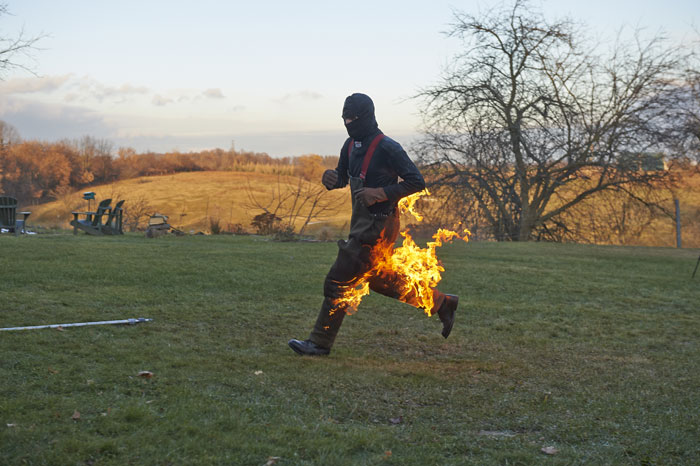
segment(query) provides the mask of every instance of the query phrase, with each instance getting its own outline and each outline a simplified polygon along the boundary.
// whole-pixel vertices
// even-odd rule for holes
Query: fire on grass
[[[402,244],[399,248],[380,240],[371,252],[373,267],[353,284],[345,289],[342,296],[336,300],[335,309],[343,309],[348,314],[353,314],[357,309],[363,297],[369,293],[369,279],[374,276],[391,277],[393,283],[398,284],[400,295],[397,299],[423,309],[429,317],[433,308],[433,290],[441,280],[441,273],[445,270],[436,255],[436,249],[456,237],[468,243],[470,232],[466,229],[461,233],[441,228],[432,236],[433,241],[428,242],[425,248],[418,246],[407,230],[401,231]],[[402,199],[398,206],[401,214],[410,213],[419,223],[424,218],[415,209],[415,203],[421,196],[430,195],[427,189]]]

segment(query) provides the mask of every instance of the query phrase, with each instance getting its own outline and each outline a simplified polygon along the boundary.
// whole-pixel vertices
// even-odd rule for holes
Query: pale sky
[[[23,60],[38,76],[17,69],[0,80],[0,119],[14,126],[23,138],[52,141],[92,136],[143,152],[178,150],[185,152],[216,147],[243,149],[283,156],[309,154],[336,155],[346,136],[340,117],[344,97],[356,91],[372,96],[381,130],[406,146],[420,131],[419,101],[410,98],[421,88],[436,83],[446,63],[460,50],[460,41],[445,36],[456,10],[474,15],[498,3],[492,0],[445,1],[441,0],[276,1],[82,0],[4,0],[13,16],[0,16],[0,37],[15,37],[22,28],[27,36],[48,35],[40,41],[31,61]],[[541,6],[549,20],[565,15],[589,25],[593,36],[612,39],[621,27],[643,27],[651,32],[664,31],[675,40],[697,40],[700,27],[700,0],[605,0],[567,1],[539,0],[531,3]]]

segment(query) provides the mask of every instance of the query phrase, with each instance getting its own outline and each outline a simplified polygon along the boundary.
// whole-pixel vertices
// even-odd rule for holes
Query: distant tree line
[[[89,186],[144,176],[164,175],[182,172],[203,171],[253,171],[301,177],[307,180],[318,179],[325,168],[336,166],[337,157],[315,155],[275,158],[265,153],[217,149],[185,153],[177,152],[157,153],[153,152],[139,153],[130,148],[120,148],[116,150],[110,141],[87,136],[73,141],[45,142],[21,139],[18,133],[11,125],[0,121],[0,193],[15,197],[24,205],[41,203],[57,199],[67,193]]]

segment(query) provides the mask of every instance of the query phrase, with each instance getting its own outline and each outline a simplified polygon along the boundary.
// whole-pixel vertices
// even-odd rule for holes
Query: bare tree
[[[21,140],[19,134],[15,128],[4,121],[0,120],[0,194],[4,193],[3,187],[3,183],[7,154],[11,145],[19,143]]]
[[[13,144],[21,143],[21,138],[18,131],[11,125],[1,120],[0,121],[0,150]]]
[[[441,186],[457,192],[470,205],[478,204],[479,211],[497,240],[527,240],[540,237],[542,229],[566,228],[564,213],[599,192],[612,189],[630,193],[638,186],[658,185],[669,177],[665,170],[644,170],[642,160],[649,157],[667,157],[672,155],[668,135],[675,118],[678,84],[685,57],[682,50],[669,46],[661,36],[644,41],[637,34],[631,43],[620,38],[609,54],[600,56],[577,26],[569,20],[550,22],[523,1],[517,0],[511,8],[491,10],[481,18],[457,13],[451,35],[460,38],[465,45],[464,53],[457,56],[439,84],[422,90],[418,95],[424,102],[425,136],[417,146],[423,163],[432,167],[431,177]]]
[[[32,69],[22,63],[18,58],[23,55],[26,57],[31,57],[30,52],[36,49],[36,43],[45,36],[42,35],[31,37],[26,36],[22,29],[16,37],[7,37],[0,35],[0,80],[2,80],[8,71],[14,69],[20,69],[33,73]],[[0,3],[0,17],[10,14],[6,3]]]
[[[125,202],[123,213],[123,225],[129,231],[134,232],[145,228],[151,215],[154,211],[147,198],[141,195]]]
[[[21,69],[32,72],[33,71],[16,59],[22,55],[28,56],[31,51],[35,49],[35,44],[44,36],[26,37],[22,29],[17,37],[6,37],[0,34],[0,82],[4,79],[5,74],[12,69]],[[20,142],[19,134],[13,127],[4,122],[0,121],[0,193],[3,192],[2,184],[3,178],[3,161],[7,154],[7,150],[10,145]],[[6,3],[0,3],[0,19],[5,15],[9,14]]]
[[[298,177],[295,185],[284,183],[282,177],[278,176],[276,185],[272,186],[265,192],[257,192],[248,184],[247,190],[248,198],[248,208],[260,210],[272,219],[279,218],[278,227],[290,231],[295,231],[299,227],[298,234],[302,236],[310,222],[325,219],[338,213],[344,204],[328,192],[322,185],[308,182]]]
[[[682,156],[678,162],[684,163],[691,162],[700,163],[700,68],[697,64],[698,57],[696,55],[696,69],[688,68],[683,84],[674,89],[677,111],[675,124],[669,126],[669,144],[672,144],[676,152]]]

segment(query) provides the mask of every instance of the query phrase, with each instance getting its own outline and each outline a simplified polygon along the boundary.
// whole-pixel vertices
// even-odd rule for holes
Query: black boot
[[[333,345],[337,334],[345,316],[345,310],[334,307],[332,298],[325,297],[324,299],[315,324],[310,334],[308,341],[313,342],[314,344],[323,348],[330,349]]]
[[[455,295],[446,294],[443,302],[437,313],[440,319],[443,324],[443,328],[441,334],[445,339],[449,336],[454,324],[455,314],[458,304],[459,297]]]
[[[330,353],[330,349],[319,346],[309,340],[302,341],[295,339],[291,339],[288,343],[291,349],[300,355],[316,356],[327,355]]]

